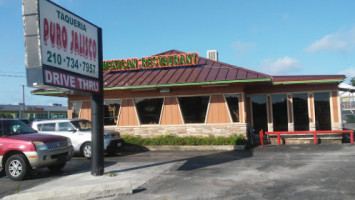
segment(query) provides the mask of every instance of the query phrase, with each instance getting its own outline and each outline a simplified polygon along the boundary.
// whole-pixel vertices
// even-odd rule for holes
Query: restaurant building
[[[147,137],[165,134],[174,134],[180,136],[210,136],[226,136],[234,134],[246,135],[252,130],[284,131],[305,130],[342,130],[341,121],[340,103],[338,95],[338,84],[344,80],[345,75],[274,76],[250,70],[218,61],[217,54],[212,52],[210,59],[201,57],[196,53],[186,53],[175,50],[170,50],[165,52],[148,57],[141,58],[104,61],[104,117],[105,129],[115,129],[123,134],[139,135]],[[34,90],[33,94],[44,95],[63,96],[68,98],[68,118],[85,118],[90,120],[91,116],[90,96],[63,93],[55,91]]]

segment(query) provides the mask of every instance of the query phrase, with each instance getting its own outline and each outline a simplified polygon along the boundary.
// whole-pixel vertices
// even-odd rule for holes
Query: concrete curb
[[[128,146],[124,147],[123,151],[229,151],[240,150],[244,150],[246,149],[246,145],[209,145],[211,146],[205,145],[195,145],[197,146],[191,145],[185,145],[177,146],[175,145],[171,146],[165,145],[161,145],[163,146]]]
[[[130,180],[125,180],[106,182],[99,181],[99,182],[92,180],[80,181],[81,186],[60,186],[53,188],[47,190],[43,189],[40,191],[31,191],[27,192],[25,191],[18,194],[10,195],[3,198],[5,200],[22,200],[26,199],[49,200],[57,200],[80,199],[92,199],[112,197],[122,194],[132,194],[132,185]]]

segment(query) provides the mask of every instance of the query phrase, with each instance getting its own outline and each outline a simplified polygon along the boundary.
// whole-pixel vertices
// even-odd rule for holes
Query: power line
[[[2,73],[11,74],[25,74],[26,72],[21,71],[23,72],[17,71],[0,71],[0,73],[4,74]]]
[[[24,78],[27,76],[17,75],[10,75],[0,74],[0,76],[5,77],[13,77],[20,78]]]

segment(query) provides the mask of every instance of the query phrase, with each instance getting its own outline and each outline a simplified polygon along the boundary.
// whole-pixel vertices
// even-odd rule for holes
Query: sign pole
[[[22,113],[22,118],[25,119],[25,98],[24,85],[22,85],[22,92],[23,98]]]
[[[98,56],[99,64],[98,68],[99,72],[99,87],[100,93],[92,93],[91,98],[91,109],[92,131],[92,156],[91,175],[96,176],[100,176],[104,174],[104,131],[103,108],[103,63],[102,34],[102,29],[98,27]]]

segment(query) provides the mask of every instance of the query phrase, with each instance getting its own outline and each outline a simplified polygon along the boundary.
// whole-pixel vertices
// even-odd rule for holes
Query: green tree
[[[9,113],[0,113],[0,118],[5,118],[12,119],[13,117],[13,115]]]
[[[353,79],[352,77],[350,81],[352,86],[355,86],[355,77],[353,77]]]

